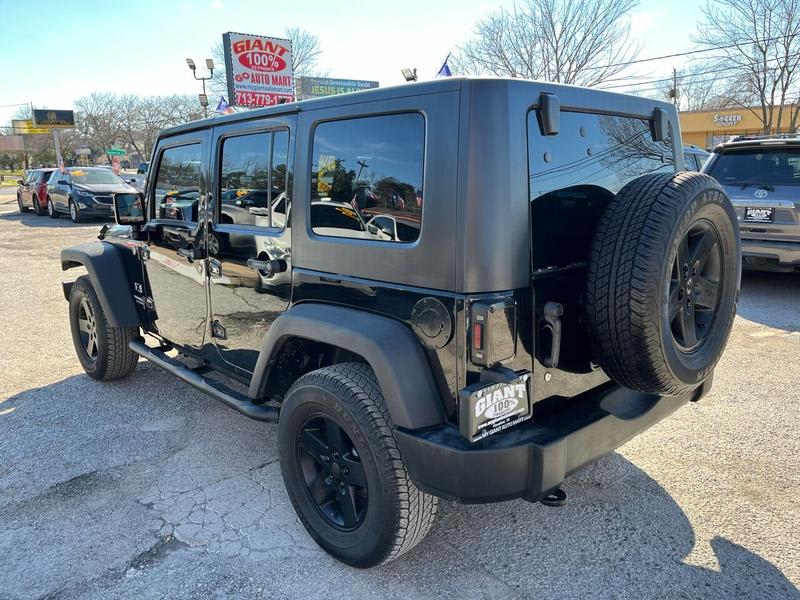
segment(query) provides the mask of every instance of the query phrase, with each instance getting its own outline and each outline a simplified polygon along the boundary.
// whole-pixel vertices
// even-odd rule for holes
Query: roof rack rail
[[[780,133],[772,134],[750,135],[737,135],[728,140],[728,142],[753,141],[775,139],[795,139],[800,138],[800,134],[796,133]]]

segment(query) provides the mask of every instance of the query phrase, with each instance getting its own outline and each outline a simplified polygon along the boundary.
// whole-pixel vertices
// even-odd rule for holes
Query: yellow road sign
[[[12,120],[12,127],[14,135],[23,135],[46,134],[52,133],[50,128],[40,128],[34,127],[32,120]]]

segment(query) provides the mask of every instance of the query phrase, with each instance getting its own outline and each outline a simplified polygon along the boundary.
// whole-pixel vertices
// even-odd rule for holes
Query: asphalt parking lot
[[[565,483],[569,501],[563,509],[517,501],[476,507],[443,502],[433,532],[417,549],[386,567],[363,572],[341,565],[317,548],[295,517],[280,479],[274,427],[249,420],[143,362],[128,380],[97,384],[83,374],[71,345],[58,256],[60,248],[94,238],[100,223],[80,224],[17,213],[14,197],[4,190],[0,194],[0,304],[3,316],[0,360],[0,598],[180,598],[239,597],[292,598],[678,598],[800,598],[800,276],[745,274],[737,323],[709,397],[679,412]]]

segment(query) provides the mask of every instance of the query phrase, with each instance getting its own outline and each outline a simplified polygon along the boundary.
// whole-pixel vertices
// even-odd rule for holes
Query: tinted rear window
[[[528,119],[528,133],[530,184],[530,200],[535,199],[554,190],[586,185],[598,186],[614,193],[618,192],[626,183],[644,174],[659,172],[674,172],[672,139],[654,143],[648,120],[616,116],[568,112],[561,112],[560,132],[554,136],[541,136],[535,111],[530,111]]]
[[[609,201],[627,183],[643,175],[662,172],[671,173],[675,171],[673,142],[670,137],[661,142],[653,142],[649,120],[609,115],[568,112],[561,112],[559,134],[552,136],[542,136],[535,110],[528,113],[529,197],[532,202],[533,269],[578,263],[586,259],[595,227]]]
[[[800,148],[768,148],[760,147],[729,151],[719,154],[715,160],[709,167],[707,173],[724,185],[740,185],[744,184],[753,185],[795,185],[800,183]]]

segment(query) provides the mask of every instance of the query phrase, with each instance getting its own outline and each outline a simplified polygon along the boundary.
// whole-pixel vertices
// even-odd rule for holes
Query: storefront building
[[[701,147],[710,151],[718,144],[738,135],[760,135],[764,133],[761,118],[761,107],[742,108],[719,110],[685,111],[679,113],[679,117],[683,142]],[[781,118],[781,132],[785,133],[791,130],[791,121],[797,108],[786,105],[783,110]],[[777,106],[773,110],[773,127],[770,133],[778,133],[777,126],[779,110]]]

